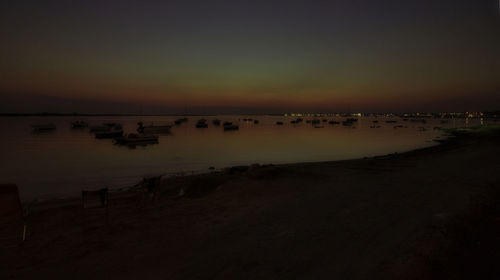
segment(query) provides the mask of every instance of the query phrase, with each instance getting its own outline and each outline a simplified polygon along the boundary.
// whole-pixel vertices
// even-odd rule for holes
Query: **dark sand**
[[[500,187],[500,135],[496,132],[454,138],[438,146],[396,155],[347,161],[299,164],[251,168],[247,171],[172,178],[164,181],[160,198],[152,203],[136,190],[111,193],[108,222],[104,210],[82,210],[80,198],[43,202],[31,206],[29,221],[31,234],[23,245],[15,248],[2,248],[0,252],[0,279],[173,279],[443,279],[472,278],[485,279],[498,276],[500,217],[498,194]],[[182,187],[184,196],[178,196]]]

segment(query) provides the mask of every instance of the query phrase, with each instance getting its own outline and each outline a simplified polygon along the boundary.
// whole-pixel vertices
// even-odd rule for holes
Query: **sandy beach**
[[[110,193],[108,213],[102,209],[83,209],[80,197],[31,204],[28,219],[29,235],[26,242],[17,247],[3,248],[0,253],[0,279],[7,279],[322,279],[469,279],[473,277],[484,279],[500,275],[495,264],[500,258],[500,207],[498,203],[500,184],[500,132],[459,134],[434,147],[399,154],[345,161],[245,167],[209,174],[163,179],[160,197],[153,202],[137,189]]]

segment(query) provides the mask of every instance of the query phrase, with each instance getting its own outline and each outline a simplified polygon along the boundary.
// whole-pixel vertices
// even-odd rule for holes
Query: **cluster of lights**
[[[369,117],[388,117],[419,118],[433,118],[431,117],[440,118],[480,118],[484,116],[484,112],[451,112],[429,113],[423,113],[417,112],[415,113],[405,113],[401,114],[387,113],[285,113],[284,116],[287,117],[362,117],[360,116]]]

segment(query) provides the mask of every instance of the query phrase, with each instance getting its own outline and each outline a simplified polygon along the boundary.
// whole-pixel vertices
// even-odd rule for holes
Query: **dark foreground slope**
[[[47,202],[34,205],[29,220],[32,234],[22,246],[0,250],[0,279],[52,279],[49,277],[80,279],[248,279],[391,279],[493,278],[498,260],[500,225],[499,197],[500,188],[499,133],[495,131],[462,135],[439,146],[397,155],[348,161],[234,169],[230,172],[168,179],[164,183],[162,195],[152,203],[135,190],[111,194],[108,221],[103,210],[82,211],[80,199]]]

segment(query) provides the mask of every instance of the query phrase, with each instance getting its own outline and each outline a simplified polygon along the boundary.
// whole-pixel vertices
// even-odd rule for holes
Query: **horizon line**
[[[418,118],[419,114],[425,116],[443,114],[463,114],[472,113],[493,114],[500,115],[500,109],[498,110],[476,111],[440,111],[402,112],[398,113],[389,111],[385,112],[349,112],[345,111],[333,112],[298,112],[276,113],[262,113],[232,114],[228,113],[206,114],[185,114],[175,113],[155,114],[121,113],[65,113],[47,112],[25,113],[0,113],[0,117],[47,116],[51,116],[55,117],[60,116],[134,116],[208,116],[231,115],[265,116],[296,116],[299,114],[304,116],[311,115],[352,115],[356,114],[369,115],[392,115],[396,116],[411,115]]]

